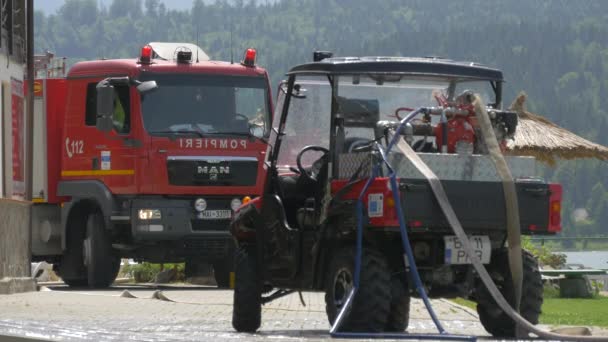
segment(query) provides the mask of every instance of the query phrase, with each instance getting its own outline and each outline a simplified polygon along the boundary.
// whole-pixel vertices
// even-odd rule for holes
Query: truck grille
[[[183,186],[252,186],[256,185],[258,164],[257,158],[253,157],[222,157],[169,157],[167,160],[168,182],[172,185]]]

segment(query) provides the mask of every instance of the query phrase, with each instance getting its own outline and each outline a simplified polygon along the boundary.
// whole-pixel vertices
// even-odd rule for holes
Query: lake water
[[[608,269],[608,251],[586,251],[582,252],[556,252],[566,255],[568,265],[569,264],[581,264],[588,268],[601,269]]]

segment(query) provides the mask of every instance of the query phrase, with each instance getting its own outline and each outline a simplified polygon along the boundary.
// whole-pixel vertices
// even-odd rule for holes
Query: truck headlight
[[[234,198],[231,202],[230,205],[232,210],[235,211],[242,205],[242,201],[238,198]]]
[[[206,210],[207,206],[206,200],[202,198],[199,198],[195,201],[194,206],[195,210],[199,212],[204,212],[202,211]]]
[[[140,220],[148,220],[161,219],[162,215],[161,216],[161,211],[158,209],[140,209],[138,212],[138,216]]]

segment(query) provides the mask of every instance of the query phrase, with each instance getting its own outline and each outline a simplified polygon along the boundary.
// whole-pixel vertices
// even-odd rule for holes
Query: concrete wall
[[[35,282],[31,277],[30,250],[30,244],[31,204],[27,202],[16,201],[5,199],[0,199],[0,294],[8,294],[17,292],[32,291],[36,290]]]

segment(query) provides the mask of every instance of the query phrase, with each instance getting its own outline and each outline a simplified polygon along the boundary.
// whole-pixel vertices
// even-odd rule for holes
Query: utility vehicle
[[[237,331],[252,332],[260,328],[262,304],[297,290],[325,291],[327,319],[333,324],[353,285],[357,218],[357,200],[382,147],[387,145],[387,128],[393,127],[401,117],[417,108],[425,108],[424,113],[406,126],[402,137],[438,176],[475,250],[508,300],[513,301],[513,289],[507,260],[505,203],[502,184],[479,136],[479,128],[471,102],[475,93],[485,101],[498,142],[503,150],[517,128],[517,113],[501,110],[503,77],[501,71],[473,63],[434,58],[375,57],[334,58],[318,52],[316,61],[294,67],[280,87],[265,166],[267,174],[264,195],[255,198],[238,209],[230,227],[236,242],[233,326]],[[363,251],[359,288],[342,329],[349,331],[404,331],[408,325],[410,297],[414,294],[408,265],[404,261],[397,212],[403,210],[417,268],[430,297],[465,297],[477,301],[481,323],[493,335],[514,336],[516,326],[500,309],[480,282],[461,243],[453,234],[426,180],[404,155],[394,151],[387,157],[397,173],[402,208],[397,208],[385,174],[375,179],[363,197]],[[508,156],[507,161],[516,184],[522,234],[554,234],[560,231],[561,185],[547,183],[536,177],[535,158]],[[523,252],[524,282],[520,313],[530,321],[537,324],[542,302],[542,285],[537,263],[530,253]]]

